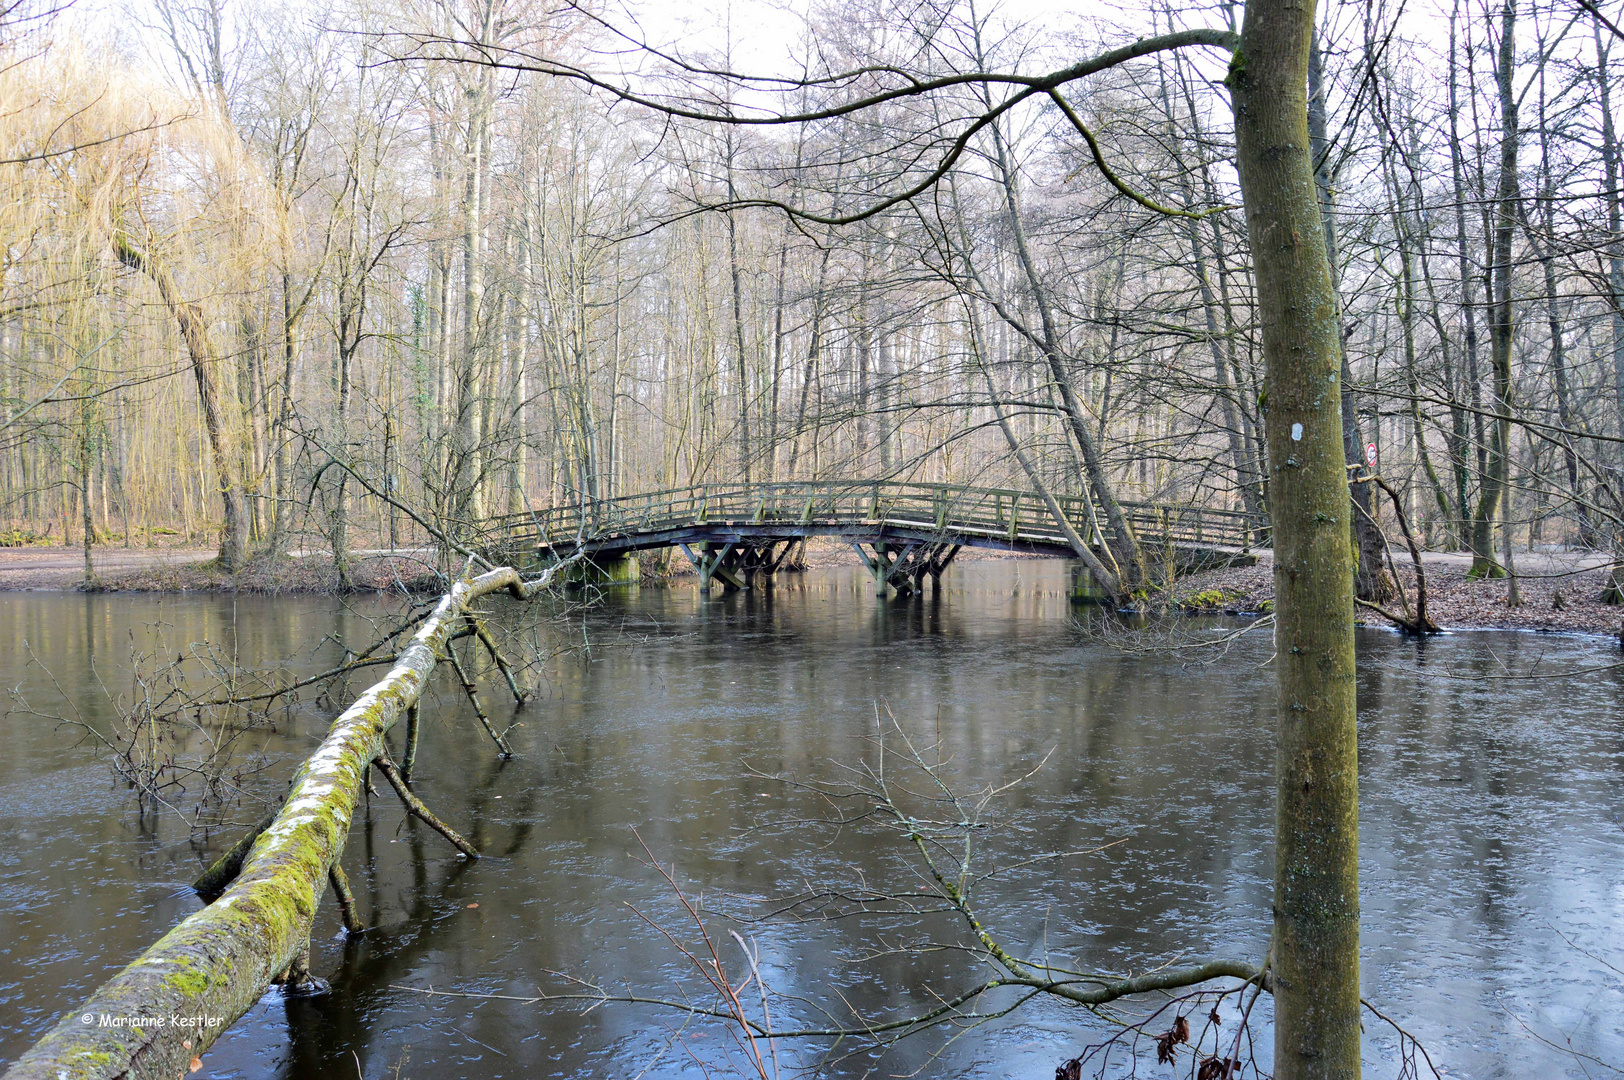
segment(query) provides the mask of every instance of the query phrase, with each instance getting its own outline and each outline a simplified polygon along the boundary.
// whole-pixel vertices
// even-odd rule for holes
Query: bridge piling
[[[1073,603],[1103,605],[1111,602],[1110,594],[1100,585],[1087,565],[1080,561],[1073,561],[1069,567],[1069,577],[1068,596]]]
[[[938,590],[941,575],[960,550],[962,545],[947,542],[907,541],[899,549],[883,539],[870,544],[872,554],[864,551],[861,542],[851,541],[851,547],[863,562],[875,583],[876,595],[883,598],[893,590],[901,596],[923,593],[923,580],[928,575]]]

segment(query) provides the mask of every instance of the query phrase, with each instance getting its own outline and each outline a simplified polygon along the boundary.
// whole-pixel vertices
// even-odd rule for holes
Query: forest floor
[[[1429,614],[1444,629],[1493,628],[1620,634],[1624,610],[1598,602],[1606,578],[1607,556],[1592,552],[1529,552],[1516,557],[1522,607],[1506,607],[1507,581],[1467,579],[1470,556],[1460,552],[1427,552],[1422,555],[1428,582]],[[321,551],[296,551],[276,567],[254,563],[233,579],[213,566],[215,551],[188,547],[142,549],[106,546],[91,549],[99,587],[104,590],[171,591],[335,592],[336,576],[330,556]],[[1218,569],[1179,579],[1175,589],[1175,600],[1190,610],[1257,611],[1273,599],[1272,554],[1264,549],[1256,566]],[[0,548],[0,590],[75,590],[83,584],[83,551],[77,547]],[[365,590],[411,587],[433,569],[433,549],[370,549],[355,552],[354,587]],[[817,569],[859,562],[847,544],[814,541],[807,549],[807,567]],[[965,548],[957,558],[962,561],[1032,557]],[[1400,580],[1413,604],[1415,581],[1407,560],[1400,562]],[[678,577],[692,572],[679,555],[668,562],[668,573]],[[1385,623],[1377,614],[1361,610],[1357,621],[1374,626]]]
[[[1457,552],[1423,552],[1422,559],[1427,581],[1429,616],[1443,629],[1511,629],[1620,635],[1624,608],[1599,602],[1610,563],[1605,555],[1593,552],[1527,552],[1514,555],[1521,606],[1507,607],[1508,581],[1468,579],[1471,556]],[[1273,552],[1260,551],[1258,565],[1213,570],[1178,580],[1175,598],[1193,609],[1257,611],[1273,600]],[[1415,577],[1407,556],[1399,562],[1399,580],[1412,606],[1415,601]],[[1379,614],[1360,609],[1355,620],[1366,625],[1389,625]],[[1402,612],[1402,604],[1395,598],[1387,607]]]

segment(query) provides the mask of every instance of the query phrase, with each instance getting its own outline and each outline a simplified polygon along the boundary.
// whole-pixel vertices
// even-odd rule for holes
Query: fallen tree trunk
[[[5,1073],[6,1080],[183,1076],[197,1057],[246,1012],[306,948],[315,911],[347,839],[365,768],[386,750],[384,735],[418,698],[471,602],[502,590],[523,601],[547,585],[557,568],[528,583],[513,568],[500,568],[454,583],[382,680],[368,689],[336,719],[322,743],[297,771],[282,809],[251,845],[235,878],[217,901],[192,914],[57,1023]]]

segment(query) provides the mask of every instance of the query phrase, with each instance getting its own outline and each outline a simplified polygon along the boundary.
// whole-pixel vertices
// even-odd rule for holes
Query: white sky
[[[607,0],[601,9],[612,24],[661,48],[686,54],[720,56],[732,41],[731,69],[749,74],[773,74],[796,70],[794,60],[809,0]],[[1112,39],[1153,30],[1149,12],[1159,0],[976,0],[980,14],[991,8],[998,23],[1030,26],[1037,41],[1054,43],[1052,54],[1027,60],[1032,67],[1058,65],[1092,50],[1088,26],[1109,27]],[[1434,56],[1446,51],[1448,13],[1455,0],[1319,0],[1321,18],[1338,27],[1340,47],[1358,52],[1363,46],[1360,22],[1369,5],[1376,5],[1386,19],[1399,18],[1403,36],[1428,43]],[[64,19],[65,29],[95,38],[116,39],[169,68],[167,51],[140,25],[157,21],[151,0],[76,0]],[[1579,11],[1576,0],[1542,0],[1524,4],[1518,32],[1520,49],[1526,57],[1535,48],[1535,21],[1549,28],[1565,24]],[[226,0],[230,15],[242,16],[270,6],[309,10],[313,19],[326,17],[332,9],[325,0]],[[1175,0],[1185,11],[1183,25],[1222,25],[1221,0]],[[1484,9],[1498,9],[1498,0],[1459,0],[1465,17],[1475,20],[1474,36],[1482,42]],[[1573,24],[1562,51],[1588,52],[1591,30],[1587,15]],[[1603,0],[1603,10],[1624,14],[1624,0]],[[1413,60],[1425,69],[1433,60],[1424,52]],[[613,68],[613,57],[600,57],[601,67]]]
[[[779,70],[794,51],[804,20],[805,0],[731,0],[694,3],[666,0],[621,0],[617,7],[642,26],[651,41],[688,50],[720,49],[732,36],[736,68],[753,73]],[[995,4],[983,2],[980,9],[992,8],[1001,19],[1059,31],[1075,23],[1080,14],[1109,14],[1113,10],[1097,0],[1000,0]]]

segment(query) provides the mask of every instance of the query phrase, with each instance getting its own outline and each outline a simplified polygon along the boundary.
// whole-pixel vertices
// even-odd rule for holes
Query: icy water
[[[757,949],[778,1029],[917,1013],[989,974],[929,944],[962,940],[960,925],[940,914],[729,923],[807,889],[919,893],[918,855],[874,823],[829,826],[830,804],[762,773],[837,784],[873,755],[877,709],[951,760],[943,772],[964,793],[1038,769],[988,812],[998,827],[978,831],[978,871],[1011,868],[980,883],[974,898],[984,922],[1009,950],[1100,971],[1141,971],[1177,958],[1261,958],[1269,929],[1273,782],[1268,634],[1240,639],[1219,660],[1112,649],[1080,632],[1054,562],[965,562],[949,571],[941,597],[878,603],[862,574],[838,569],[782,578],[774,590],[702,600],[692,584],[628,590],[539,634],[549,648],[591,646],[554,659],[512,737],[519,756],[501,763],[443,674],[426,708],[418,792],[488,855],[474,864],[404,817],[389,791],[359,809],[343,860],[369,931],[346,943],[330,901],[317,916],[312,967],[333,985],[329,996],[291,1001],[271,992],[205,1056],[202,1077],[696,1077],[745,1064],[728,1027],[655,1007],[422,995],[421,989],[524,999],[587,989],[712,1004],[701,977],[654,922],[689,946],[701,945],[676,896],[643,852],[674,868],[737,982],[746,968],[730,927]],[[1616,643],[1599,639],[1496,633],[1455,634],[1421,645],[1372,630],[1360,636],[1364,995],[1418,1036],[1448,1076],[1596,1077],[1624,1064],[1624,673],[1611,669],[1540,681],[1485,677],[1602,667],[1620,661]],[[73,712],[105,731],[108,693],[129,695],[131,650],[205,642],[247,668],[317,669],[347,641],[364,643],[380,606],[314,599],[0,593],[0,678],[44,717],[0,701],[0,1066],[198,904],[187,885],[234,833],[199,840],[171,819],[145,820],[78,731],[47,718]],[[1108,1029],[1082,1012],[1041,1001],[979,1026],[913,1035],[879,1061],[865,1054],[831,1060],[824,1076],[1047,1077]],[[313,699],[243,739],[272,765],[246,784],[273,792],[319,739],[335,710]],[[1367,1077],[1399,1074],[1392,1037],[1370,1024]],[[783,1075],[814,1063],[807,1046],[778,1044]],[[513,719],[498,680],[484,689],[502,723]],[[1141,1056],[1139,1076],[1190,1075],[1188,1056],[1175,1074]],[[1016,866],[1038,854],[1097,850],[1102,851]],[[1120,1008],[1131,1019],[1155,1006],[1137,1001]],[[896,738],[886,767],[902,782]],[[1187,623],[1189,641],[1220,632]]]

